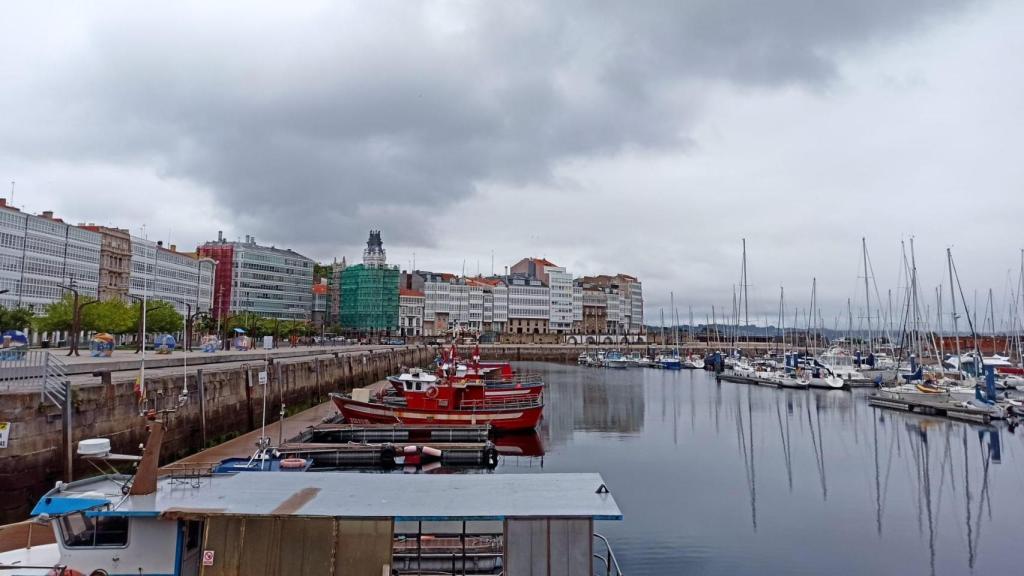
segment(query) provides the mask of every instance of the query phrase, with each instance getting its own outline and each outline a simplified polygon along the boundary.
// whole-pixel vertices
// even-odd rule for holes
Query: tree
[[[43,315],[35,318],[33,322],[35,329],[41,332],[49,332],[70,330],[72,326],[73,314],[73,295],[67,294],[62,299],[47,305]],[[88,299],[80,299],[80,306],[82,301]]]
[[[25,308],[16,308],[8,309],[0,306],[0,332],[11,330],[21,330],[32,324],[33,319],[33,315],[31,311]]]
[[[82,327],[87,330],[115,334],[123,334],[132,332],[135,328],[135,323],[137,315],[133,307],[118,299],[110,299],[90,306],[83,309]]]
[[[153,301],[147,304],[146,317],[146,331],[150,333],[173,333],[182,330],[183,324],[183,316],[175,310],[170,303],[163,301]]]

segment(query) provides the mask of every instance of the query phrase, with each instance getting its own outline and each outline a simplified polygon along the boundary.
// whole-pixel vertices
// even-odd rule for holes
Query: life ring
[[[432,399],[436,398],[438,395],[438,387],[434,385],[431,385],[426,388],[425,395],[427,398]]]
[[[305,467],[306,463],[306,460],[301,458],[286,458],[281,460],[279,464],[281,469],[296,469]]]

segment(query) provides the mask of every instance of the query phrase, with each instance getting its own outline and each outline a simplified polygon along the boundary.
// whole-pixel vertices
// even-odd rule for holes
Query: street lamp
[[[148,312],[168,304],[162,301],[155,301],[151,303],[145,301],[146,305],[144,308],[143,304],[145,300],[141,297],[128,294],[125,296],[140,304],[140,312],[139,325],[137,335],[137,347],[135,353],[137,354],[141,352],[145,345],[145,335],[143,329],[144,322],[142,316],[144,314],[148,315]]]

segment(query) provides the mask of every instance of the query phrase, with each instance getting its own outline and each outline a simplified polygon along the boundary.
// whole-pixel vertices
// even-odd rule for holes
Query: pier
[[[995,418],[991,412],[976,408],[968,407],[944,397],[935,398],[917,397],[910,398],[906,396],[882,393],[869,396],[867,401],[870,406],[897,410],[919,414],[943,416],[957,420],[986,424]]]

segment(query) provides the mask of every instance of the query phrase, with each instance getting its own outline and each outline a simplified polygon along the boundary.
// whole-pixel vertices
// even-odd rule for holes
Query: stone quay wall
[[[187,376],[188,401],[163,417],[166,427],[161,454],[161,464],[171,462],[259,426],[262,418],[262,392],[257,373],[264,369],[261,361],[224,368],[205,366]],[[0,422],[12,422],[7,448],[0,451],[0,525],[25,519],[39,497],[65,475],[61,409],[42,401],[39,392],[0,394]],[[327,399],[327,393],[365,386],[397,372],[404,366],[426,366],[436,357],[434,348],[409,347],[312,357],[280,359],[269,366],[267,392],[267,422],[277,421],[283,402],[289,415]],[[113,378],[111,384],[74,387],[72,397],[72,449],[84,438],[109,438],[115,453],[138,454],[145,439],[145,419],[140,416],[140,407],[159,409],[175,408],[182,389],[183,374],[170,375],[147,375],[147,402],[141,407],[131,379]],[[74,479],[99,473],[91,463],[75,458],[72,464]]]

